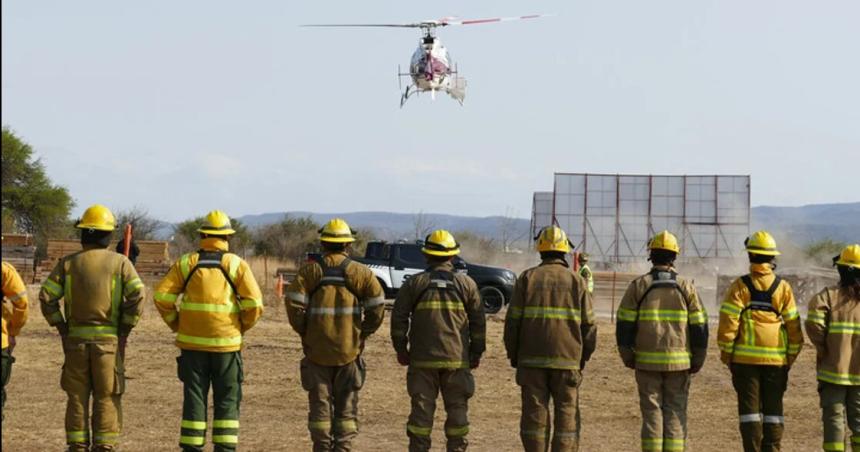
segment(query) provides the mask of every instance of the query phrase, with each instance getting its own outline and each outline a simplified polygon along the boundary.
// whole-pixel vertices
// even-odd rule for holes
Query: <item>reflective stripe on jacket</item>
[[[114,251],[92,245],[84,245],[83,250],[64,257],[58,262],[50,275],[43,284],[39,296],[42,313],[50,325],[56,327],[67,327],[69,340],[77,341],[106,342],[116,341],[117,336],[127,336],[133,327],[138,323],[142,310],[141,302],[144,295],[144,285],[128,258]],[[63,302],[62,311],[59,304],[62,298]]]
[[[806,329],[810,342],[817,348],[817,370],[818,380],[839,385],[860,385],[860,299],[849,299],[845,292],[834,286],[824,289],[810,301],[806,321]]]
[[[158,284],[154,297],[155,304],[165,322],[176,334],[176,344],[180,349],[215,352],[228,352],[241,350],[244,333],[255,325],[263,313],[263,304],[261,291],[248,264],[238,256],[228,252],[228,243],[225,239],[209,237],[201,240],[201,249],[210,252],[222,252],[219,269],[217,263],[213,263],[214,267],[198,267],[200,254],[196,252],[186,254],[173,264],[165,278]],[[237,289],[235,294],[227,277]]]
[[[617,313],[616,335],[620,354],[632,353],[637,369],[652,371],[672,371],[687,370],[693,365],[700,368],[706,358],[708,334],[708,317],[691,282],[675,274],[671,266],[655,266],[651,272],[632,281],[624,294]]]
[[[505,320],[504,339],[507,355],[513,364],[522,367],[565,369],[580,369],[583,362],[589,359],[596,346],[596,328],[592,306],[592,299],[581,276],[572,273],[564,259],[546,259],[538,266],[524,271],[517,280]]]
[[[431,267],[424,272],[414,275],[405,282],[398,293],[392,314],[391,327],[391,338],[396,352],[409,355],[410,365],[419,368],[468,368],[470,361],[479,359],[485,350],[485,316],[477,285],[468,275],[454,272],[454,266],[449,262]]]
[[[341,366],[353,362],[359,355],[363,341],[381,326],[384,316],[384,294],[381,286],[371,270],[361,263],[351,261],[343,270],[343,276],[329,276],[337,281],[324,281],[323,268],[316,262],[307,263],[300,268],[294,281],[288,286],[285,296],[286,308],[290,324],[302,338],[303,349],[307,358],[318,365],[327,366]],[[329,269],[338,268],[347,257],[345,253],[327,253],[322,257]]]
[[[2,291],[3,295],[2,306],[2,349],[9,347],[8,336],[17,336],[28,318],[28,306],[27,289],[19,274],[13,266],[5,262],[2,262]]]
[[[773,312],[756,309],[747,309],[751,304],[751,293],[740,277],[730,287],[721,306],[717,341],[724,361],[744,364],[767,365],[787,365],[789,358],[794,359],[802,348],[803,338],[800,319],[790,284],[783,279],[774,290],[771,301]],[[770,264],[751,264],[749,275],[755,288],[760,291],[767,291],[776,279]]]

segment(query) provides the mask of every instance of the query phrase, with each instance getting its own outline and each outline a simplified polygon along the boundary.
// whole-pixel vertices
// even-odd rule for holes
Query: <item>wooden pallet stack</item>
[[[33,236],[28,234],[2,234],[2,261],[14,266],[25,283],[31,283],[38,282],[39,275],[36,270],[35,261],[36,247],[34,241]]]
[[[168,252],[168,241],[135,241],[140,250],[135,267],[140,276],[144,278],[160,277],[166,274],[169,269],[170,264]],[[46,276],[51,272],[59,259],[65,256],[81,250],[80,240],[49,240],[47,246],[47,258],[41,262],[40,268]],[[117,243],[112,243],[108,249],[114,250]]]

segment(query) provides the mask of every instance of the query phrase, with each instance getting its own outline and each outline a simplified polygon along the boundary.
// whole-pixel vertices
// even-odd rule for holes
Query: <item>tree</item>
[[[253,244],[255,255],[269,256],[293,262],[297,265],[303,261],[306,253],[316,251],[318,247],[318,230],[320,226],[309,217],[295,218],[285,215],[280,222],[259,227],[254,233]]]
[[[117,230],[120,235],[124,233],[124,228],[126,224],[131,224],[132,226],[134,240],[154,240],[156,231],[161,227],[161,222],[151,217],[148,211],[144,207],[136,206],[128,210],[119,211],[116,215],[116,220]]]
[[[499,232],[502,251],[506,253],[513,251],[514,244],[523,240],[527,235],[529,231],[527,230],[517,230],[517,219],[514,215],[516,214],[510,207],[506,207],[505,214],[499,219]]]
[[[832,257],[838,255],[846,245],[845,243],[835,241],[829,238],[825,238],[808,244],[804,246],[803,251],[807,258],[811,259],[814,263],[819,265],[828,266],[832,264]]]
[[[198,249],[200,234],[197,230],[202,227],[205,221],[205,217],[201,216],[196,218],[186,220],[174,226],[174,235],[171,240],[173,243],[173,248],[181,254]],[[230,244],[231,252],[244,256],[252,243],[252,239],[251,234],[246,226],[236,219],[231,219],[232,228],[237,232],[230,238]]]
[[[68,226],[69,215],[74,203],[66,188],[53,184],[46,174],[44,166],[40,159],[34,159],[33,150],[30,146],[15,135],[8,127],[4,126],[2,130],[2,206],[3,226],[13,226],[14,230],[35,235],[37,243],[43,249],[47,238],[56,233],[62,233]]]
[[[413,220],[414,240],[422,240],[431,232],[436,228],[435,222],[430,218],[423,211],[419,211],[417,214],[413,215]]]

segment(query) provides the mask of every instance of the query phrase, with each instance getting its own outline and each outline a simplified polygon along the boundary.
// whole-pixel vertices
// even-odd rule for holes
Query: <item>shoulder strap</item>
[[[352,261],[347,256],[339,265],[331,267],[326,264],[324,258],[319,259],[316,263],[319,265],[322,271],[322,276],[317,285],[310,292],[308,296],[311,299],[319,289],[324,286],[336,286],[345,288],[358,299],[358,297],[349,287],[347,283],[346,270],[349,265]]]
[[[750,292],[750,302],[741,312],[741,314],[748,310],[752,310],[772,312],[778,316],[782,316],[774,307],[772,301],[773,294],[781,282],[781,278],[777,275],[767,291],[762,291],[754,287],[751,277],[748,275],[744,275],[741,280]]]
[[[218,268],[222,274],[234,293],[238,297],[238,293],[237,288],[229,273],[223,268],[222,261],[223,257],[226,253],[222,251],[210,251],[200,250],[197,252],[198,256],[198,260],[196,264],[189,272],[184,281],[182,291],[184,292],[193,274],[200,268]]]
[[[685,301],[685,306],[689,307],[689,298],[685,291],[680,286],[677,282],[677,272],[673,271],[664,271],[653,269],[649,273],[652,277],[652,282],[637,302],[637,311],[651,291],[657,288],[674,288],[681,294]]]
[[[464,298],[460,293],[456,286],[454,273],[440,270],[433,270],[435,271],[429,272],[430,280],[428,285],[423,288],[416,298],[420,302],[429,290],[445,291],[453,294],[458,301],[464,302]]]

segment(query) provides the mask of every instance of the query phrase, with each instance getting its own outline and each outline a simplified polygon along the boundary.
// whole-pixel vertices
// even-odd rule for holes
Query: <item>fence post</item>
[[[617,272],[613,271],[612,283],[611,296],[611,314],[610,312],[611,323],[615,323],[615,306],[616,284],[616,278]]]

